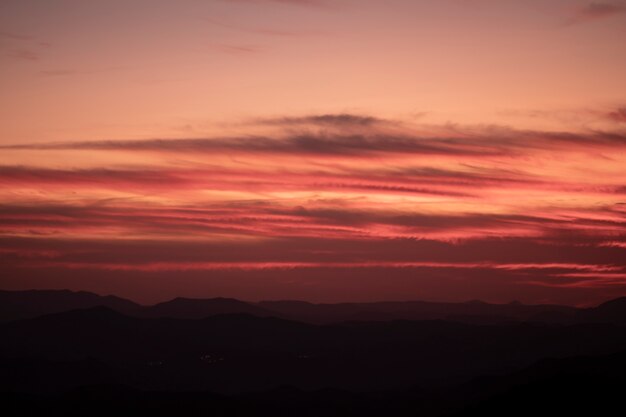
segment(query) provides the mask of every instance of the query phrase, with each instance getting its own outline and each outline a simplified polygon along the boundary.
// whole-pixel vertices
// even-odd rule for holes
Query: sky
[[[0,12],[0,289],[65,288],[115,294],[149,304],[175,297],[233,297],[246,300],[296,299],[317,302],[412,300],[548,303],[591,305],[626,293],[626,1],[530,0],[177,0],[2,0]]]

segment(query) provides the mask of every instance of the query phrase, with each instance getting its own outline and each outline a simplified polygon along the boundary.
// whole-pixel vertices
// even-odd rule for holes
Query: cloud
[[[98,233],[106,234],[109,229],[113,234],[122,232],[126,235],[171,239],[172,236],[208,238],[225,234],[265,238],[325,238],[361,240],[398,239],[425,239],[443,241],[458,241],[491,238],[535,237],[555,242],[582,241],[591,237],[598,239],[598,245],[603,247],[608,236],[626,236],[626,217],[609,210],[582,211],[565,216],[558,211],[532,214],[486,214],[468,213],[446,214],[400,212],[395,210],[372,207],[368,205],[344,208],[337,206],[315,208],[314,203],[306,207],[291,207],[266,201],[264,205],[213,203],[210,207],[182,206],[158,206],[133,200],[127,202],[98,204],[76,205],[42,203],[35,206],[23,205],[0,205],[0,232],[11,234],[26,230],[42,233],[53,233],[64,236]],[[222,186],[213,188],[236,191],[237,186]],[[73,182],[66,187],[76,190],[80,190]]]
[[[23,287],[45,287],[52,282],[58,286],[81,289],[94,285],[102,291],[124,294],[129,288],[137,290],[132,295],[142,300],[146,297],[169,298],[174,279],[177,287],[187,288],[197,296],[223,295],[246,299],[283,298],[329,301],[400,299],[484,299],[502,302],[519,299],[525,302],[544,302],[547,298],[560,303],[573,303],[617,297],[621,288],[626,295],[626,282],[623,278],[626,248],[593,245],[599,241],[582,236],[552,241],[523,238],[493,237],[452,243],[420,239],[338,239],[330,235],[315,237],[291,237],[263,240],[194,240],[190,234],[184,240],[174,233],[165,239],[127,237],[120,231],[116,234],[101,233],[94,239],[64,239],[57,235],[42,235],[27,237],[0,236],[0,258],[4,272]],[[245,205],[214,207],[214,215],[231,215]],[[139,225],[143,218],[138,212],[122,219],[134,219]],[[31,217],[36,210],[22,208],[16,212]],[[61,216],[65,211],[51,208],[47,215]],[[93,207],[89,213],[96,222],[99,214]],[[66,223],[79,222],[81,217],[76,214]],[[195,210],[188,209],[187,215],[191,216]],[[610,284],[604,281],[605,277],[612,279]]]
[[[31,36],[4,31],[0,31],[0,37],[12,40],[19,41],[30,41],[35,39]]]
[[[568,24],[577,24],[609,18],[626,12],[626,7],[612,3],[594,2],[578,9],[574,16],[572,16],[568,22]]]
[[[40,59],[40,54],[31,50],[27,49],[15,49],[7,52],[6,55],[8,57],[16,60],[29,61],[36,61]]]
[[[0,40],[6,41],[6,42],[11,49],[5,52],[5,56],[14,60],[27,61],[38,61],[41,57],[41,51],[52,46],[49,42],[42,41],[38,41],[36,37],[7,31],[0,31]]]
[[[619,123],[626,123],[626,107],[620,107],[622,108],[618,108],[613,111],[606,114],[606,117],[610,120]]]
[[[578,108],[544,111],[546,110],[509,110],[498,112],[501,116],[508,117],[537,119],[554,122],[558,122],[562,126],[568,126],[571,128],[577,128],[584,129],[588,131],[592,130],[594,126],[598,127],[605,126],[607,122],[621,123],[626,121],[626,107],[621,106],[614,108]]]
[[[387,123],[386,120],[371,116],[345,113],[329,114],[312,115],[297,117],[286,117],[262,119],[258,119],[255,123],[281,126],[298,125],[314,125],[336,127],[342,128],[351,127],[368,127]]]
[[[50,169],[30,167],[10,166],[0,166],[0,183],[7,184],[46,184],[50,185],[57,184],[65,186],[76,187],[84,186],[89,187],[94,187],[98,186],[116,188],[126,185],[128,186],[147,187],[153,186],[158,188],[170,186],[180,186],[187,182],[192,182],[191,177],[198,172],[189,172],[187,180],[182,174],[177,177],[175,173],[164,170],[126,170],[101,168],[77,170],[59,169]]]
[[[49,190],[61,190],[65,188],[114,190],[130,192],[148,191],[153,192],[166,192],[170,190],[221,190],[257,192],[302,191],[316,192],[329,191],[338,191],[346,193],[370,193],[394,195],[426,195],[462,198],[469,197],[476,198],[486,189],[492,188],[497,189],[504,186],[531,189],[568,189],[566,184],[546,183],[514,173],[501,170],[484,170],[480,172],[465,172],[452,170],[416,168],[384,170],[376,169],[365,170],[356,168],[343,172],[300,172],[296,170],[261,171],[256,167],[211,169],[203,168],[176,169],[168,168],[115,169],[105,168],[79,169],[57,169],[16,166],[0,166],[0,183],[10,187],[24,186],[45,187]],[[603,192],[624,192],[619,188],[605,186]],[[581,194],[585,191],[578,185],[576,191]]]
[[[51,70],[43,70],[39,72],[39,75],[47,77],[58,77],[69,76],[79,74],[82,72],[70,69],[53,69]]]
[[[73,69],[69,68],[49,69],[39,71],[38,75],[44,77],[61,77],[77,75],[91,75],[101,73],[109,72],[122,71],[129,68],[125,66],[112,66],[96,69]]]
[[[120,280],[116,288],[127,288],[120,281],[132,280],[136,288],[171,284],[172,276],[212,288],[231,288],[233,296],[246,297],[246,293],[314,297],[301,289],[315,287],[322,293],[364,295],[380,299],[427,293],[434,297],[481,297],[486,294],[537,301],[550,297],[560,300],[585,300],[625,288],[626,220],[624,174],[626,139],[620,130],[561,132],[517,130],[499,126],[415,125],[363,114],[324,113],[261,119],[236,126],[253,133],[258,128],[266,135],[237,135],[233,137],[86,141],[3,146],[6,161],[25,165],[0,166],[0,259],[6,272],[25,285],[43,282],[42,269],[58,283],[110,282]]]
[[[217,46],[216,44],[215,49],[224,53],[233,54],[246,54],[257,53],[262,49],[258,45],[238,44],[222,44]]]
[[[537,302],[549,296],[561,303],[574,299],[580,301],[595,297],[604,298],[615,297],[618,291],[626,289],[625,267],[602,260],[612,255],[602,252],[594,259],[589,252],[573,246],[554,247],[526,240],[493,240],[453,245],[427,241],[339,242],[330,239],[312,240],[274,240],[262,245],[256,243],[145,241],[109,241],[105,240],[79,241],[12,239],[0,239],[0,246],[9,248],[4,254],[0,253],[6,271],[23,285],[40,286],[51,280],[58,285],[81,288],[97,283],[117,293],[130,286],[144,294],[149,293],[165,298],[169,296],[174,272],[176,285],[192,289],[195,294],[222,294],[247,299],[280,297],[324,301],[337,297],[336,301],[354,301],[366,296],[370,300],[424,298],[465,300],[473,298],[507,301],[520,298],[526,302]],[[572,294],[567,288],[580,290]]]
[[[310,6],[328,6],[328,0],[223,0],[226,1],[246,3],[274,3],[295,5]]]
[[[215,26],[242,32],[260,35],[264,35],[278,37],[296,37],[314,35],[322,33],[322,32],[317,31],[280,29],[274,28],[253,26],[255,27],[250,27],[239,24],[226,23],[218,20],[209,18],[205,20]]]
[[[457,139],[438,139],[401,136],[329,135],[324,134],[305,133],[284,138],[274,138],[259,136],[224,138],[119,140],[3,146],[0,147],[6,149],[32,149],[49,150],[53,149],[146,151],[159,152],[198,152],[211,153],[226,152],[259,153],[336,156],[405,153],[461,155],[484,154],[501,154],[500,150],[486,143],[466,143]]]
[[[348,269],[352,270],[365,268],[402,269],[483,269],[487,270],[491,269],[513,271],[544,270],[567,271],[590,271],[581,273],[573,272],[559,272],[558,276],[580,276],[601,274],[605,275],[613,273],[625,283],[626,273],[619,273],[626,269],[610,265],[580,264],[539,263],[519,264],[501,264],[489,262],[475,263],[408,262],[379,261],[345,262],[161,262],[139,263],[87,263],[55,261],[46,261],[32,266],[41,268],[60,267],[71,269],[97,269],[135,271],[148,271],[227,270],[274,270],[285,269],[289,270],[298,269]]]
[[[12,145],[0,145],[0,149],[58,150],[113,150],[139,152],[229,154],[272,154],[277,155],[343,157],[363,157],[424,155],[492,157],[519,156],[538,150],[559,150],[570,151],[578,149],[599,151],[626,147],[626,135],[621,132],[592,131],[584,133],[524,131],[498,127],[465,128],[457,126],[434,128],[435,133],[414,131],[398,126],[393,131],[387,127],[392,124],[380,119],[348,114],[326,115],[261,119],[260,123],[285,128],[284,132],[273,136],[246,136],[218,138],[169,138],[159,139],[83,141],[56,143]],[[317,131],[304,128],[290,132],[286,128],[311,125],[335,128],[330,131]],[[355,126],[368,128],[354,132]]]

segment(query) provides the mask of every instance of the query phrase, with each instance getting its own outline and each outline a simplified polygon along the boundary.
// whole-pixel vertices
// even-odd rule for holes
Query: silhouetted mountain
[[[536,414],[539,409],[542,414],[557,415],[610,415],[623,408],[623,391],[626,386],[626,352],[620,352],[615,354],[592,357],[578,357],[562,359],[545,359],[520,372],[504,376],[477,379],[450,392],[450,398],[456,398],[458,412],[451,414],[456,417],[467,416],[502,416],[505,409],[508,416],[526,416]]]
[[[552,305],[524,305],[519,303],[499,304],[491,304],[479,301],[471,301],[463,303],[447,303],[416,301],[396,302],[317,304],[299,301],[264,301],[257,304],[265,309],[273,311],[282,316],[308,322],[320,324],[347,321],[421,320],[451,320],[472,323],[500,323],[510,321],[526,321],[536,317],[540,314],[555,313],[569,316],[574,315],[577,309],[572,307]]]
[[[4,415],[101,416],[131,415],[136,416],[160,416],[183,415],[187,417],[204,416],[226,417],[241,416],[252,417],[261,416],[284,417],[298,416],[377,417],[382,416],[401,417],[418,415],[424,417],[447,416],[526,416],[541,413],[576,415],[610,415],[622,408],[623,389],[626,383],[626,352],[620,352],[613,355],[542,360],[523,370],[505,375],[476,378],[465,384],[424,389],[358,392],[333,389],[307,391],[287,386],[282,386],[271,390],[227,395],[194,391],[143,391],[115,382],[90,384],[54,394],[42,394],[36,391],[0,390],[0,402]],[[88,371],[103,374],[102,365],[91,360],[78,363],[48,363],[40,361],[33,363],[35,369],[40,369],[40,374],[47,372],[61,372],[89,376]],[[0,362],[3,372],[7,368]]]
[[[409,416],[526,415],[539,409],[565,413],[603,411],[606,404],[616,407],[626,380],[626,327],[624,321],[626,298],[614,300],[588,310],[554,306],[494,305],[477,301],[459,304],[415,302],[316,304],[292,301],[249,303],[223,298],[201,300],[179,299],[149,307],[88,293],[48,292],[41,306],[31,306],[42,294],[18,293],[5,311],[14,316],[20,312],[31,318],[0,322],[0,407],[6,415],[79,415],[110,416],[124,414],[140,416],[184,415],[243,416]],[[99,306],[34,316],[45,309],[66,309],[78,300],[95,303]],[[66,296],[71,301],[64,305],[59,302]],[[103,298],[113,305],[103,307]],[[424,320],[443,317],[449,320]]]
[[[139,305],[131,301],[111,295],[107,296],[101,296],[93,293],[81,291],[77,292],[66,290],[30,290],[26,291],[0,291],[0,320],[14,320],[35,317],[48,314],[76,309],[81,309],[99,306],[106,306],[121,312],[132,312],[140,308]]]
[[[249,314],[261,317],[275,316],[276,313],[254,305],[234,299],[226,298],[198,299],[182,298],[176,298],[172,300],[143,308],[139,314],[144,317],[158,317],[185,318],[189,319],[200,318],[223,314],[236,314],[240,313]]]
[[[626,334],[624,327],[600,324],[565,326],[549,326],[537,324],[510,324],[483,326],[441,321],[413,321],[359,322],[320,326],[274,318],[262,318],[242,314],[213,316],[208,318],[189,320],[165,318],[155,319],[129,317],[103,307],[79,310],[0,324],[0,356],[5,359],[36,358],[53,361],[83,361],[89,359],[104,363],[109,370],[124,370],[112,375],[136,388],[166,390],[206,390],[225,393],[267,389],[284,385],[307,389],[331,388],[356,390],[397,389],[420,385],[434,385],[460,382],[479,375],[505,372],[523,368],[542,358],[609,353],[626,348]],[[48,386],[72,388],[75,383],[71,380],[63,382],[58,375],[47,375],[58,382]]]
[[[594,308],[586,309],[578,312],[577,319],[582,321],[595,322],[621,323],[626,324],[626,296],[608,301]]]
[[[143,306],[116,296],[101,296],[87,292],[74,292],[66,290],[35,290],[31,291],[0,291],[0,321],[24,319],[70,310],[104,306],[135,317],[160,317],[196,319],[225,314],[248,314],[260,317],[275,317],[315,324],[327,324],[356,321],[427,320],[444,320],[475,324],[501,324],[513,322],[534,322],[552,324],[597,323],[626,323],[626,298],[619,298],[590,309],[579,309],[567,306],[549,305],[526,305],[516,302],[505,304],[491,304],[475,300],[463,303],[446,303],[418,301],[355,303],[317,304],[301,301],[266,301],[251,303],[229,298],[194,299],[178,298],[151,306]]]

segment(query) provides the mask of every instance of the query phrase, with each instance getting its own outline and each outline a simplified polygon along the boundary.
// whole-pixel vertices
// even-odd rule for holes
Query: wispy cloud
[[[613,3],[598,2],[594,2],[580,8],[576,12],[567,22],[569,24],[576,24],[599,20],[609,18],[621,14],[626,13],[626,8],[625,6]]]
[[[626,107],[620,107],[622,108],[618,108],[613,111],[607,113],[606,115],[608,119],[614,121],[618,123],[626,123]]]
[[[0,31],[0,38],[3,38],[18,41],[30,41],[34,39],[32,36],[25,35],[11,32],[4,31]]]
[[[32,50],[28,49],[15,49],[7,52],[6,55],[8,57],[16,60],[29,61],[36,61],[41,58],[40,54]]]
[[[258,35],[264,35],[276,37],[297,37],[315,35],[322,32],[299,29],[297,30],[279,28],[273,28],[261,26],[247,26],[240,24],[227,23],[216,19],[206,19],[211,25],[236,31]]]
[[[261,51],[261,47],[257,45],[247,44],[221,44],[213,46],[214,49],[224,53],[231,54],[252,54],[257,53]]]
[[[52,44],[48,42],[42,41],[33,36],[7,31],[0,31],[0,40],[3,40],[7,49],[4,55],[11,59],[21,61],[36,61],[40,59],[42,50],[50,48]]]
[[[112,66],[110,67],[83,69],[63,68],[45,69],[38,72],[38,75],[42,77],[64,77],[78,75],[89,75],[127,70],[130,68],[126,66]]]
[[[296,125],[311,125],[332,126],[342,128],[357,126],[364,127],[383,124],[389,122],[383,119],[367,115],[362,115],[346,113],[341,113],[337,114],[323,114],[294,117],[283,117],[259,119],[255,120],[255,123],[281,126]]]
[[[43,70],[38,73],[42,76],[49,77],[60,77],[73,75],[80,74],[80,72],[76,70],[68,69],[52,69],[50,70]]]
[[[259,120],[263,123],[285,127],[310,124],[336,127],[340,130],[336,133],[305,131],[274,136],[246,136],[219,138],[120,140],[88,141],[0,146],[0,149],[117,150],[153,152],[201,152],[210,153],[225,152],[341,156],[369,156],[398,154],[403,155],[465,155],[498,156],[524,154],[528,149],[549,150],[584,148],[600,150],[604,148],[626,147],[626,137],[623,133],[596,131],[585,133],[521,131],[505,128],[470,128],[466,130],[457,126],[440,128],[438,133],[423,133],[400,129],[397,134],[375,128],[385,123],[380,119],[343,114],[300,117],[289,117]],[[341,128],[349,128],[355,126],[369,127],[367,132],[341,134]]]
[[[249,3],[274,3],[295,5],[312,6],[326,6],[329,4],[327,0],[222,0],[224,1],[228,1],[244,3],[248,2]]]

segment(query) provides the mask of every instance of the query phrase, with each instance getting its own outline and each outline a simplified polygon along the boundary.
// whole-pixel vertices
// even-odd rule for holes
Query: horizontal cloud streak
[[[162,139],[125,141],[121,140],[65,143],[4,146],[4,149],[56,150],[111,150],[173,152],[197,152],[218,153],[222,152],[265,153],[300,155],[336,155],[341,156],[356,155],[404,153],[466,155],[501,154],[496,150],[476,145],[468,145],[459,140],[419,139],[408,137],[400,137],[376,136],[372,137],[358,136],[331,136],[303,134],[285,139],[275,139],[264,137],[231,138],[223,139]]]
[[[299,125],[316,125],[342,128],[351,127],[365,127],[389,123],[388,121],[371,116],[345,113],[339,114],[323,114],[298,117],[283,117],[257,120],[255,123],[280,126]]]
[[[58,267],[73,269],[95,269],[137,271],[176,271],[199,270],[251,270],[292,269],[321,269],[325,268],[342,269],[367,268],[426,268],[467,269],[500,269],[510,271],[541,270],[558,270],[591,271],[592,275],[596,273],[613,272],[622,272],[624,268],[607,265],[563,264],[505,264],[483,263],[447,263],[425,262],[380,262],[371,261],[367,262],[240,262],[236,263],[212,262],[158,262],[138,264],[87,263],[53,262],[34,263],[30,266],[41,268]],[[569,276],[571,273],[560,273],[559,276]],[[579,273],[572,273],[571,276],[579,276]]]
[[[228,0],[233,2],[248,3],[278,3],[298,5],[311,6],[324,6],[328,4],[326,0]]]
[[[368,133],[340,134],[310,131],[274,137],[252,135],[243,137],[213,138],[121,140],[81,141],[76,142],[12,145],[1,146],[0,149],[13,150],[78,150],[181,153],[198,153],[219,154],[223,153],[268,154],[299,156],[345,156],[424,155],[473,156],[479,157],[523,155],[533,150],[608,150],[616,147],[626,149],[626,135],[618,132],[590,132],[586,134],[578,133],[518,131],[507,129],[447,129],[447,134],[421,134],[408,131],[399,133],[380,131],[374,127],[380,123],[379,119],[343,114],[335,115],[308,116],[303,118],[272,119],[264,122],[284,127],[304,123],[330,125],[345,129],[355,125],[372,127]]]

